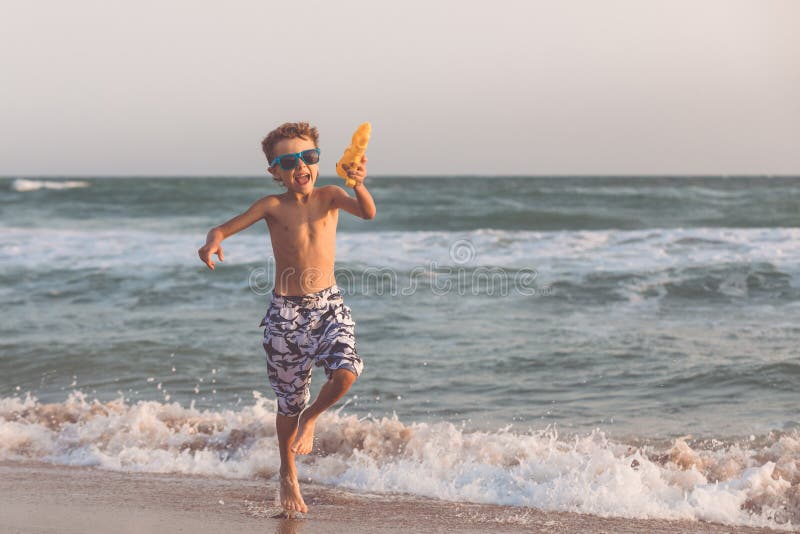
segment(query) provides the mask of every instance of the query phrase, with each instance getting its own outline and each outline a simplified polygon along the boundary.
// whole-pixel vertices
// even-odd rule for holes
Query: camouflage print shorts
[[[363,368],[363,362],[357,354],[353,321],[350,308],[344,304],[339,288],[335,285],[316,293],[300,296],[282,296],[274,293],[268,310],[260,325],[265,327],[263,343],[266,354],[269,381],[278,399],[278,414],[297,417],[304,408],[310,397],[309,387],[311,380],[312,363],[324,367],[329,379],[333,370],[346,369],[359,377]]]

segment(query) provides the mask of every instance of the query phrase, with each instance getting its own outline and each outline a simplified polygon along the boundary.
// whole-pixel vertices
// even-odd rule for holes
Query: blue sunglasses
[[[317,164],[319,161],[321,152],[319,148],[305,150],[297,153],[284,154],[275,158],[270,164],[270,168],[279,164],[281,169],[286,170],[294,169],[298,164],[298,160],[301,159],[307,165]]]

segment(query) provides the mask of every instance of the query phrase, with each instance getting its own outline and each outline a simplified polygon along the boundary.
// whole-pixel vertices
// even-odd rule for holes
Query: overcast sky
[[[322,152],[321,173],[330,175],[355,126],[367,120],[373,123],[369,170],[374,175],[487,174],[800,174],[800,1],[671,0],[501,1],[308,1],[102,0],[0,1],[0,175],[255,175],[265,171],[259,141],[270,130],[284,121],[308,120],[320,127]]]

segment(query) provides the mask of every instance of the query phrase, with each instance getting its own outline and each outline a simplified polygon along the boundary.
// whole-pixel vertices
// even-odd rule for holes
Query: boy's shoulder
[[[262,216],[268,216],[273,215],[275,211],[281,204],[280,195],[272,194],[260,198],[253,203],[250,209],[261,212]]]
[[[281,201],[281,194],[271,194],[260,198],[260,199],[256,200],[254,204],[264,206],[275,206],[279,205]]]
[[[346,190],[339,186],[331,184],[332,185],[327,185],[318,187],[317,190],[323,194],[327,199],[332,200],[339,198],[343,196],[349,196]]]
[[[317,191],[326,193],[327,194],[334,194],[338,192],[343,190],[340,186],[332,184],[328,185],[326,185],[317,187]]]

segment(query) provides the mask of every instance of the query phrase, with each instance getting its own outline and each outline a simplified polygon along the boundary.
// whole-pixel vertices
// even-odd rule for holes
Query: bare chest
[[[267,220],[273,247],[288,252],[302,252],[312,248],[331,246],[334,244],[338,215],[337,210],[326,209],[317,203],[310,205],[290,206],[283,206],[276,211],[275,215]]]

